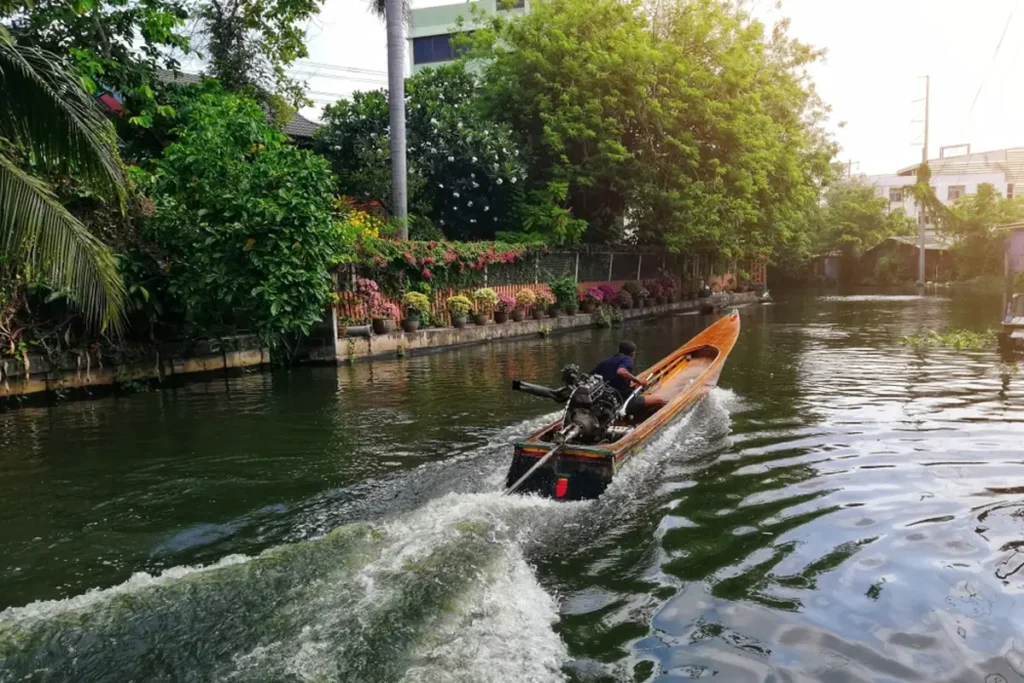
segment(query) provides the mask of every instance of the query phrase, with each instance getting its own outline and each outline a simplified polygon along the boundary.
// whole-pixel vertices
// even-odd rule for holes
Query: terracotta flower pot
[[[407,333],[411,333],[416,332],[419,328],[420,324],[420,320],[413,318],[408,318],[403,320],[401,324],[403,331]]]
[[[594,312],[596,305],[592,300],[588,300],[583,302],[581,306],[582,312],[588,314]]]
[[[452,323],[453,327],[460,329],[465,327],[467,323],[467,315],[463,315],[459,316],[452,316]]]
[[[494,316],[494,321],[499,324],[507,322],[509,314],[505,311],[495,311]]]
[[[473,320],[474,324],[481,326],[486,325],[489,320],[489,316],[484,313],[478,313],[473,316]]]
[[[372,327],[374,334],[379,335],[390,334],[394,328],[394,321],[390,319],[374,318],[372,321]]]
[[[532,317],[536,320],[542,320],[545,316],[545,312],[539,308],[535,308],[532,312]]]
[[[513,322],[522,322],[525,318],[526,313],[522,308],[517,308],[512,311],[511,315]]]
[[[567,306],[565,309],[565,313],[570,316],[573,316],[577,314],[578,310],[579,309],[575,306]]]
[[[552,306],[549,310],[549,315],[553,318],[557,318],[561,317],[563,313],[562,309],[561,309],[556,306]]]

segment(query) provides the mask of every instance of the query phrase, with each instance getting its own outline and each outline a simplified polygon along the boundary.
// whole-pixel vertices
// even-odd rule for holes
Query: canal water
[[[268,681],[437,682],[660,681],[891,681],[1024,682],[1024,371],[1002,362],[995,352],[912,351],[900,338],[925,329],[990,328],[998,303],[945,297],[804,295],[741,310],[743,332],[715,391],[627,466],[602,500],[569,504],[500,495],[511,440],[551,418],[555,405],[508,390],[512,377],[553,384],[563,363],[593,366],[624,335],[639,342],[639,366],[658,360],[711,321],[686,314],[609,330],[500,343],[396,361],[249,375],[156,392],[0,413],[0,681]]]

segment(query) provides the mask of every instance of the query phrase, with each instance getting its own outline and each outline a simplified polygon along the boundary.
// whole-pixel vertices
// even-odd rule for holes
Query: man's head
[[[635,355],[637,348],[636,344],[634,342],[627,340],[621,340],[617,351],[621,354],[631,357]]]

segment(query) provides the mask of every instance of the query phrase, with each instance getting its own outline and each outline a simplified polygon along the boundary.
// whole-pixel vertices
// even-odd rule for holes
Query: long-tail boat
[[[556,390],[515,380],[512,388],[567,404],[562,416],[514,445],[514,456],[506,478],[506,492],[536,493],[563,500],[576,500],[600,496],[622,466],[669,423],[690,410],[716,385],[725,362],[737,339],[740,329],[739,313],[733,310],[642,374],[647,386],[636,390],[624,400],[599,377],[582,373],[573,365],[563,368],[562,377],[566,385]],[[627,405],[637,394],[657,399],[643,402],[661,406],[632,414]]]

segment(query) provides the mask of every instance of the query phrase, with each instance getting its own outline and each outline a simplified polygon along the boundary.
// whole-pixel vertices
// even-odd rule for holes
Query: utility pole
[[[847,161],[847,177],[850,178],[852,177],[852,169],[855,164],[859,167],[859,162],[854,162],[852,159]]]
[[[927,218],[927,205],[922,201],[919,217],[919,243],[918,266],[918,284],[923,285],[926,279],[926,262],[925,253],[926,240],[925,229]],[[922,167],[928,162],[929,113],[930,85],[930,76],[925,76],[926,85],[925,102],[924,133],[922,153]],[[919,181],[921,180],[919,168],[918,177]]]

